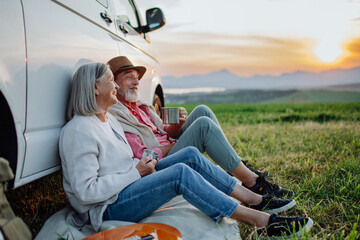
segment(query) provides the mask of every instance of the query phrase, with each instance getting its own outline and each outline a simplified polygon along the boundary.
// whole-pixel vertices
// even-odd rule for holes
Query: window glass
[[[95,0],[98,2],[106,8],[108,8],[108,0]]]
[[[115,0],[114,3],[116,15],[119,18],[135,29],[139,27],[139,26],[134,9],[130,2],[127,0]]]

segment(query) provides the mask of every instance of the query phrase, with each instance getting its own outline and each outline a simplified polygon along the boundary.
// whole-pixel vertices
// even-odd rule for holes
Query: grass
[[[315,103],[324,102],[331,102],[335,103],[344,102],[359,102],[360,100],[360,92],[338,91],[315,90],[303,90],[301,91],[296,91],[295,93],[287,95],[288,96],[274,98],[267,101],[265,102],[274,103],[299,102],[313,102],[311,103],[317,102]]]
[[[215,113],[229,141],[239,155],[260,170],[269,172],[271,181],[296,192],[297,207],[281,215],[299,215],[311,217],[315,223],[307,239],[360,239],[360,103],[334,104],[228,104],[208,105]],[[68,203],[62,189],[60,173],[56,173],[7,193],[8,198],[18,216],[22,217],[29,226],[34,235],[38,232],[47,217],[64,207]],[[256,233],[254,228],[240,223],[241,234],[243,239],[256,239]],[[186,104],[186,108],[189,113],[196,105]],[[168,106],[177,106],[173,104]]]
[[[68,201],[63,189],[62,184],[61,171],[54,173],[6,193],[9,202],[15,214],[23,219],[28,226],[34,237],[39,232],[46,220],[48,218],[56,212],[68,205]]]

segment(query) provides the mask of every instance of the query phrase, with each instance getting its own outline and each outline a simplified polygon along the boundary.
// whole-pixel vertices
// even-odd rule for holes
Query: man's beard
[[[137,101],[138,99],[139,101],[139,95],[137,90],[135,93],[131,93],[130,90],[131,89],[132,89],[136,86],[130,86],[127,92],[124,92],[120,87],[118,90],[118,94],[123,97],[126,101],[133,102]]]

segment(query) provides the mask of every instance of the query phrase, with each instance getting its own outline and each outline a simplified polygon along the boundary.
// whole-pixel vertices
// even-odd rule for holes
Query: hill
[[[180,77],[180,78],[169,76],[163,78],[163,84],[165,91],[168,89],[174,89],[207,88],[218,88],[227,90],[236,89],[268,90],[279,90],[302,89],[324,88],[354,85],[356,85],[358,90],[360,90],[360,67],[357,68],[332,70],[318,73],[302,72],[300,71],[291,73],[283,74],[279,76],[261,75],[257,75],[250,77],[240,77],[225,70],[202,75],[195,75]]]

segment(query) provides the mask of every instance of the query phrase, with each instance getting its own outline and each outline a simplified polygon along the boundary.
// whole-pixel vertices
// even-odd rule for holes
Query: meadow
[[[295,192],[296,207],[281,215],[299,215],[311,217],[314,221],[314,226],[306,239],[360,239],[360,103],[310,103],[308,104],[212,104],[208,105],[215,113],[230,143],[238,154],[256,168],[270,173],[270,180]],[[64,207],[68,203],[61,187],[61,173],[58,172],[7,193],[8,198],[16,214],[24,219],[35,236],[40,229],[47,217]],[[240,223],[241,235],[243,239],[256,239],[256,230]],[[184,105],[189,113],[196,105],[194,104]],[[175,103],[167,106],[180,106]]]
[[[360,94],[359,87],[357,84],[353,89],[349,88],[345,90],[336,88],[327,90],[326,89],[290,90],[261,90],[237,89],[217,92],[205,93],[166,94],[166,103],[183,103],[192,104],[205,103],[203,102],[214,104],[239,103],[298,103],[331,103],[360,102]]]

